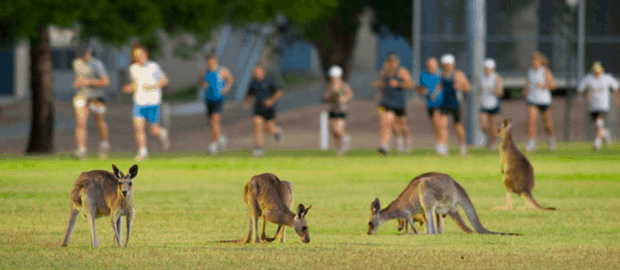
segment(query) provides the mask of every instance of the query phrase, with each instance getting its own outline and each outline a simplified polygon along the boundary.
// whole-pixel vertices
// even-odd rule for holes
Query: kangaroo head
[[[305,208],[303,204],[299,204],[297,210],[297,212],[294,219],[294,228],[296,232],[301,238],[301,240],[305,243],[309,243],[310,241],[309,229],[305,217],[312,206]]]
[[[129,170],[128,175],[124,175],[113,163],[112,167],[113,167],[114,174],[118,179],[118,193],[125,197],[125,198],[133,195],[133,189],[132,184],[133,180],[137,175],[138,170],[138,166],[137,165],[133,165]]]
[[[384,221],[379,214],[381,207],[380,202],[378,198],[376,198],[371,204],[371,218],[368,224],[368,230],[367,234],[370,235],[374,234],[379,227]]]
[[[507,134],[509,134],[512,127],[511,118],[508,118],[503,120],[499,129],[497,133],[500,138],[505,138]]]

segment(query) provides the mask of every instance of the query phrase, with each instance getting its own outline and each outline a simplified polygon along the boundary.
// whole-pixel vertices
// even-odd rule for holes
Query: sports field
[[[510,211],[495,209],[506,204],[500,173],[499,155],[495,152],[471,149],[469,157],[436,158],[429,150],[418,150],[410,156],[380,156],[373,150],[353,150],[344,158],[334,157],[334,153],[311,150],[268,151],[266,157],[257,160],[241,150],[212,158],[203,153],[152,154],[150,160],[139,163],[139,172],[134,182],[136,215],[129,247],[121,248],[113,246],[113,235],[108,216],[97,220],[100,248],[90,248],[88,222],[81,216],[68,248],[59,247],[68,218],[70,189],[80,172],[95,169],[111,170],[112,162],[125,172],[133,163],[133,153],[112,156],[111,160],[101,161],[93,157],[83,162],[72,160],[69,156],[39,157],[0,156],[0,269],[54,268],[173,269],[418,269],[619,269],[620,262],[620,146],[593,154],[590,144],[572,143],[568,145],[559,144],[559,152],[553,154],[543,149],[528,155],[535,169],[537,181],[533,194],[542,205],[558,207],[556,212],[520,208],[524,201],[513,196],[517,209]],[[505,236],[466,234],[458,229],[452,220],[446,220],[446,234],[397,236],[396,221],[386,222],[375,236],[366,236],[371,201],[377,196],[384,206],[396,198],[412,178],[428,170],[449,173],[466,189],[473,201],[483,225],[494,231],[520,233],[524,236]],[[291,228],[287,230],[287,243],[254,244],[244,245],[215,243],[219,240],[239,239],[245,234],[247,226],[246,209],[242,199],[243,186],[252,175],[269,171],[294,184],[294,202],[313,206],[307,216],[311,237],[310,244],[303,244]],[[276,226],[270,225],[267,232],[272,236]]]

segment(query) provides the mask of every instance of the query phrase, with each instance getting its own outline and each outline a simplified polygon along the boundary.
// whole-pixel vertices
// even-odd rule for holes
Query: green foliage
[[[534,195],[541,204],[559,208],[554,212],[520,209],[524,204],[523,199],[513,196],[516,210],[510,211],[494,209],[505,204],[505,194],[499,170],[499,155],[495,152],[473,149],[469,157],[461,158],[456,151],[447,159],[434,156],[431,149],[417,150],[413,155],[382,157],[371,149],[351,151],[345,158],[336,157],[334,151],[304,150],[268,150],[265,158],[252,158],[249,152],[228,152],[214,158],[202,153],[153,154],[149,160],[139,163],[139,173],[134,182],[136,213],[128,249],[114,247],[109,217],[103,217],[96,220],[100,248],[89,248],[89,222],[80,215],[68,248],[59,248],[67,221],[71,186],[81,172],[96,169],[111,170],[112,162],[125,172],[134,162],[132,153],[114,154],[110,160],[100,161],[93,155],[91,159],[80,161],[61,156],[45,157],[0,157],[0,206],[0,259],[3,269],[94,269],[211,269],[549,269],[620,269],[620,232],[619,217],[620,168],[617,164],[619,146],[595,154],[586,143],[560,144],[557,154],[542,150],[528,155],[536,171],[537,180]],[[396,221],[387,221],[373,237],[364,235],[370,215],[369,203],[377,196],[385,207],[398,196],[412,178],[426,171],[448,172],[466,189],[476,208],[482,224],[491,230],[522,233],[519,237],[465,234],[449,218],[445,223],[446,234],[436,236],[418,235],[397,236]],[[294,202],[314,206],[307,216],[311,238],[310,244],[302,244],[293,229],[287,228],[287,242],[255,245],[219,244],[217,240],[241,239],[248,227],[247,208],[242,198],[243,186],[252,175],[270,171],[293,184]],[[276,227],[268,223],[267,234],[273,236]]]
[[[392,33],[399,35],[407,39],[411,44],[412,32],[413,6],[413,0],[394,0],[389,2],[378,0],[370,0],[370,5],[375,12],[373,20],[373,24],[372,28],[375,33],[378,33],[382,26],[386,26]]]

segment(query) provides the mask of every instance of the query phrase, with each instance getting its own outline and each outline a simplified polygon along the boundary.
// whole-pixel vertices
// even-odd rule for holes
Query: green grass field
[[[495,209],[505,204],[505,194],[501,180],[498,154],[483,150],[471,150],[468,158],[453,157],[441,158],[433,156],[430,150],[419,150],[408,156],[379,156],[372,150],[354,150],[345,158],[333,157],[334,152],[306,151],[267,151],[267,157],[256,159],[243,150],[212,158],[203,153],[153,154],[150,160],[139,163],[139,172],[135,182],[136,216],[129,247],[121,248],[113,246],[113,235],[108,217],[97,219],[100,248],[90,248],[88,222],[80,216],[68,248],[59,248],[68,217],[70,188],[80,172],[97,169],[111,170],[112,162],[125,172],[134,162],[130,153],[103,162],[94,158],[80,163],[63,154],[50,157],[0,156],[0,269],[56,268],[209,269],[359,269],[364,268],[387,269],[542,269],[620,269],[620,146],[593,154],[588,143],[563,144],[555,155],[544,150],[529,156],[536,171],[537,180],[534,195],[542,205],[559,208],[554,212],[518,208],[525,204],[514,196],[517,209],[510,211]],[[452,220],[446,220],[446,234],[397,236],[395,220],[385,223],[376,235],[366,236],[371,201],[378,196],[384,206],[396,198],[412,178],[429,170],[449,173],[468,191],[484,225],[490,230],[520,233],[524,236],[505,236],[466,234],[458,229]],[[287,230],[287,243],[254,244],[244,245],[214,243],[219,240],[242,238],[247,227],[246,208],[242,199],[243,186],[252,175],[270,171],[294,184],[294,202],[314,206],[307,216],[312,242],[304,245],[291,228]],[[276,226],[270,225],[267,229],[272,236]]]

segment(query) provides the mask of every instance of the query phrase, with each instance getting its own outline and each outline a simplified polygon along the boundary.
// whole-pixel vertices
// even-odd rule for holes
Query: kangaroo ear
[[[122,179],[122,174],[117,167],[113,164],[112,163],[113,172],[116,177],[120,179],[121,177]]]
[[[377,197],[371,204],[371,209],[374,215],[375,214],[379,212],[381,208],[379,199]]]
[[[129,169],[128,177],[132,179],[136,177],[138,172],[138,166],[139,165],[135,164]]]
[[[303,215],[305,217],[310,209],[312,208],[312,205],[308,206],[310,207],[305,208]]]
[[[303,204],[299,204],[297,210],[297,211],[298,218],[303,218],[304,213],[305,209],[305,208]]]

